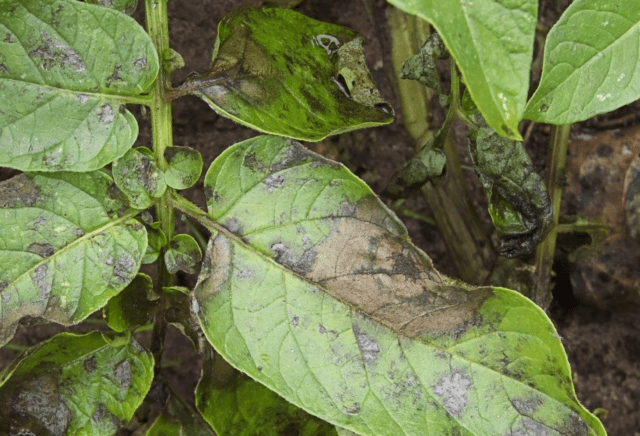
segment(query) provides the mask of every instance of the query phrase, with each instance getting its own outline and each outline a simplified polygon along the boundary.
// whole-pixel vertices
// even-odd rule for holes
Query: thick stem
[[[170,86],[170,80],[164,68],[160,68],[159,73],[152,92],[153,100],[150,108],[153,148],[158,167],[162,170],[166,170],[167,164],[164,155],[166,148],[172,145],[172,114],[170,101],[165,95]],[[168,17],[167,12],[167,0],[145,0],[145,6],[147,30],[154,43],[160,60],[169,49]],[[164,316],[166,302],[163,295],[155,320],[152,337],[151,350],[155,359],[155,371],[158,372],[161,366],[161,361],[166,330],[166,323]],[[161,224],[161,228],[170,242],[174,233],[175,226],[173,209],[169,204],[165,196],[157,202],[156,209],[157,217]],[[158,259],[158,279],[155,284],[157,292],[162,295],[162,288],[173,285],[173,275],[168,272],[164,260],[165,249],[163,249]]]
[[[551,301],[550,282],[556,244],[557,234],[555,230],[558,225],[561,198],[564,181],[566,160],[571,125],[553,126],[549,145],[550,147],[547,159],[547,166],[549,170],[546,182],[547,188],[551,198],[554,213],[552,230],[537,248],[535,260],[535,267],[537,279],[537,283],[531,298],[534,302],[545,310]]]

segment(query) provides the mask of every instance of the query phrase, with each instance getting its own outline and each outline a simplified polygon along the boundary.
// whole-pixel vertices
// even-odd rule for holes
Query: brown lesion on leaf
[[[53,255],[55,251],[55,249],[52,244],[48,243],[39,243],[33,242],[35,243],[30,244],[27,250],[29,252],[45,258],[49,257]]]
[[[62,68],[68,67],[73,69],[77,72],[82,72],[87,69],[83,61],[75,51],[69,46],[63,43],[55,41],[49,37],[48,32],[44,30],[41,33],[41,42],[39,46],[29,51],[28,55],[32,58],[40,58],[42,63],[42,68],[47,70],[58,65]]]
[[[22,174],[0,183],[0,208],[13,208],[27,206],[32,206],[40,202],[42,195],[40,188],[34,183],[33,178],[24,174]]]

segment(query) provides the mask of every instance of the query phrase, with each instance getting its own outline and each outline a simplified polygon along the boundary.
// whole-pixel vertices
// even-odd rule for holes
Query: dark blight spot
[[[30,244],[26,251],[40,256],[44,258],[49,257],[54,254],[55,250],[53,246],[49,243],[37,243],[33,242],[35,243]]]
[[[123,253],[116,261],[113,273],[115,279],[117,279],[116,282],[121,284],[129,281],[131,277],[135,272],[135,262],[133,258],[127,253]]]
[[[292,319],[291,323],[294,327],[298,326],[299,322],[299,318],[298,316],[294,316]]]
[[[34,274],[32,278],[34,284],[40,291],[40,299],[44,301],[48,300],[51,289],[47,276],[48,266],[44,264],[42,264],[35,269]]]
[[[434,387],[434,393],[439,399],[443,407],[453,416],[460,417],[465,407],[469,402],[467,394],[472,385],[472,381],[461,371],[455,370],[450,376],[443,376],[440,380]]]
[[[267,187],[268,192],[271,193],[276,189],[278,189],[284,186],[285,179],[283,175],[276,175],[272,174],[263,180],[263,182]]]
[[[105,124],[109,124],[113,123],[115,117],[113,109],[111,105],[107,104],[106,104],[101,107],[101,111],[98,116],[101,122]]]
[[[134,61],[134,66],[135,66],[141,69],[146,67],[147,65],[147,59],[145,58],[140,58]]]
[[[606,144],[601,144],[597,149],[596,151],[599,157],[607,157],[611,155],[613,150],[612,151],[612,147]]]
[[[123,387],[127,387],[130,385],[132,376],[130,364],[127,359],[116,366],[113,371],[115,376]]]
[[[88,373],[92,373],[96,371],[97,367],[96,361],[96,357],[95,355],[88,358],[83,361],[83,365],[85,369]]]

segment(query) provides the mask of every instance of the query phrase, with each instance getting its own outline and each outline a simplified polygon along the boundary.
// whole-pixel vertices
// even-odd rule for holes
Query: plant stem
[[[167,163],[164,156],[166,148],[172,145],[172,113],[170,100],[166,97],[166,93],[170,86],[170,79],[167,74],[165,68],[161,67],[152,92],[153,101],[150,107],[153,147],[157,165],[162,170],[167,170]],[[155,283],[156,292],[161,295],[160,306],[155,318],[151,346],[151,350],[155,359],[155,372],[157,373],[161,367],[161,361],[166,331],[166,324],[164,316],[166,301],[161,288],[173,285],[173,275],[168,272],[164,260],[164,254],[167,248],[164,248],[159,256],[158,265],[158,279]],[[154,43],[160,59],[164,59],[163,54],[169,50],[169,42],[167,4],[167,0],[145,0],[145,7],[147,30]],[[157,216],[168,241],[171,241],[175,226],[173,208],[168,204],[167,197],[171,193],[169,188],[166,195],[157,201],[156,208]]]
[[[559,125],[552,128],[547,161],[548,172],[546,183],[553,207],[553,227],[543,242],[537,247],[535,259],[535,266],[537,282],[531,298],[534,302],[545,310],[551,301],[550,285],[552,268],[556,244],[557,234],[555,230],[558,225],[560,205],[565,172],[566,159],[571,125]]]

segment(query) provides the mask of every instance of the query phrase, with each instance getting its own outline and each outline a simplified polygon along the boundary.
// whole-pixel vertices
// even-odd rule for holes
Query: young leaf
[[[170,248],[165,252],[164,258],[167,270],[173,274],[180,270],[192,274],[197,272],[197,266],[202,259],[202,253],[197,243],[193,237],[187,234],[180,234],[173,237],[169,245]]]
[[[153,317],[154,311],[160,302],[157,296],[153,299],[153,280],[146,274],[138,273],[134,279],[122,292],[110,299],[106,306],[102,310],[108,326],[116,332],[123,332],[148,323]]]
[[[67,325],[78,323],[95,311],[105,305],[109,299],[120,292],[135,277],[146,249],[147,241],[145,227],[132,217],[137,211],[128,209],[111,179],[102,172],[87,173],[60,173],[21,175],[0,183],[0,289],[0,346],[13,336],[18,321],[24,317],[39,317]]]
[[[640,35],[640,11],[637,0],[576,0],[568,7],[549,33],[545,44],[543,70],[539,86],[527,105],[525,117],[534,121],[555,124],[570,124],[590,118],[597,114],[611,111],[640,98],[640,66],[636,60]]]
[[[154,229],[152,228],[147,230],[148,243],[146,252],[142,259],[142,264],[149,264],[155,262],[159,256],[161,250],[168,242],[165,233],[160,229]]]
[[[119,189],[127,196],[131,205],[138,209],[145,209],[151,206],[155,198],[162,196],[166,190],[167,186],[163,172],[159,170],[151,158],[143,151],[136,149],[129,149],[124,156],[114,161],[112,168],[112,172],[114,180]]]
[[[191,406],[187,405],[173,390],[169,399],[162,413],[148,430],[145,436],[217,436],[202,418],[199,413],[193,410]],[[229,435],[234,433],[225,433]]]
[[[197,181],[202,173],[203,163],[202,157],[198,151],[189,147],[185,147],[172,146],[166,148],[165,157],[167,161],[168,167],[165,173],[166,184],[175,189],[185,189],[194,185]]]
[[[89,171],[98,169],[124,154],[132,145],[138,134],[138,126],[132,114],[125,109],[125,102],[133,101],[150,87],[158,72],[158,60],[152,41],[136,21],[120,12],[71,0],[8,0],[0,2],[0,92],[4,98],[0,115],[0,165],[27,171]]]
[[[116,342],[97,331],[82,335],[63,333],[29,349],[1,374],[0,386],[0,434],[10,435],[77,435],[108,436],[113,435],[121,424],[129,421],[149,390],[153,376],[153,356],[132,339],[114,347]]]
[[[502,238],[501,254],[508,257],[515,257],[531,253],[549,230],[553,221],[553,208],[543,179],[537,172],[522,143],[501,137],[476,113],[471,117],[482,127],[470,134],[468,143],[471,157],[475,165],[475,169],[489,203],[488,209],[493,223]]]
[[[220,114],[259,131],[305,140],[318,141],[327,136],[360,128],[390,123],[393,119],[391,107],[381,99],[366,65],[359,35],[347,28],[314,20],[288,9],[260,9],[244,6],[229,15],[219,24],[213,63],[210,71],[185,83],[184,87],[203,99]]]
[[[517,140],[522,139],[517,128],[524,112],[529,84],[529,77],[537,18],[538,0],[515,0],[507,3],[498,1],[478,0],[474,1],[402,0],[389,0],[390,3],[408,13],[416,15],[432,23],[459,67],[470,93],[489,125],[501,135]]]
[[[221,223],[208,246],[201,274],[194,292],[198,316],[206,338],[227,361],[298,406],[323,419],[366,436],[444,434],[486,435],[539,434],[605,435],[602,424],[576,401],[567,359],[552,323],[536,305],[514,291],[488,287],[475,289],[441,276],[432,266],[430,258],[410,243],[406,229],[365,184],[342,166],[310,152],[292,140],[262,136],[231,146],[214,162],[205,179],[210,220]]]
[[[336,436],[336,430],[332,425],[309,414],[287,401],[269,389],[235,370],[218,355],[214,359],[205,359],[201,378],[196,389],[196,404],[205,420],[210,423],[216,432],[221,435],[250,436],[258,435],[265,436],[279,436],[285,434],[293,434],[301,436]],[[221,373],[226,376],[226,380],[220,380]]]
[[[117,10],[122,12],[128,15],[132,15],[135,11],[139,0],[85,0],[86,3],[99,5]]]

